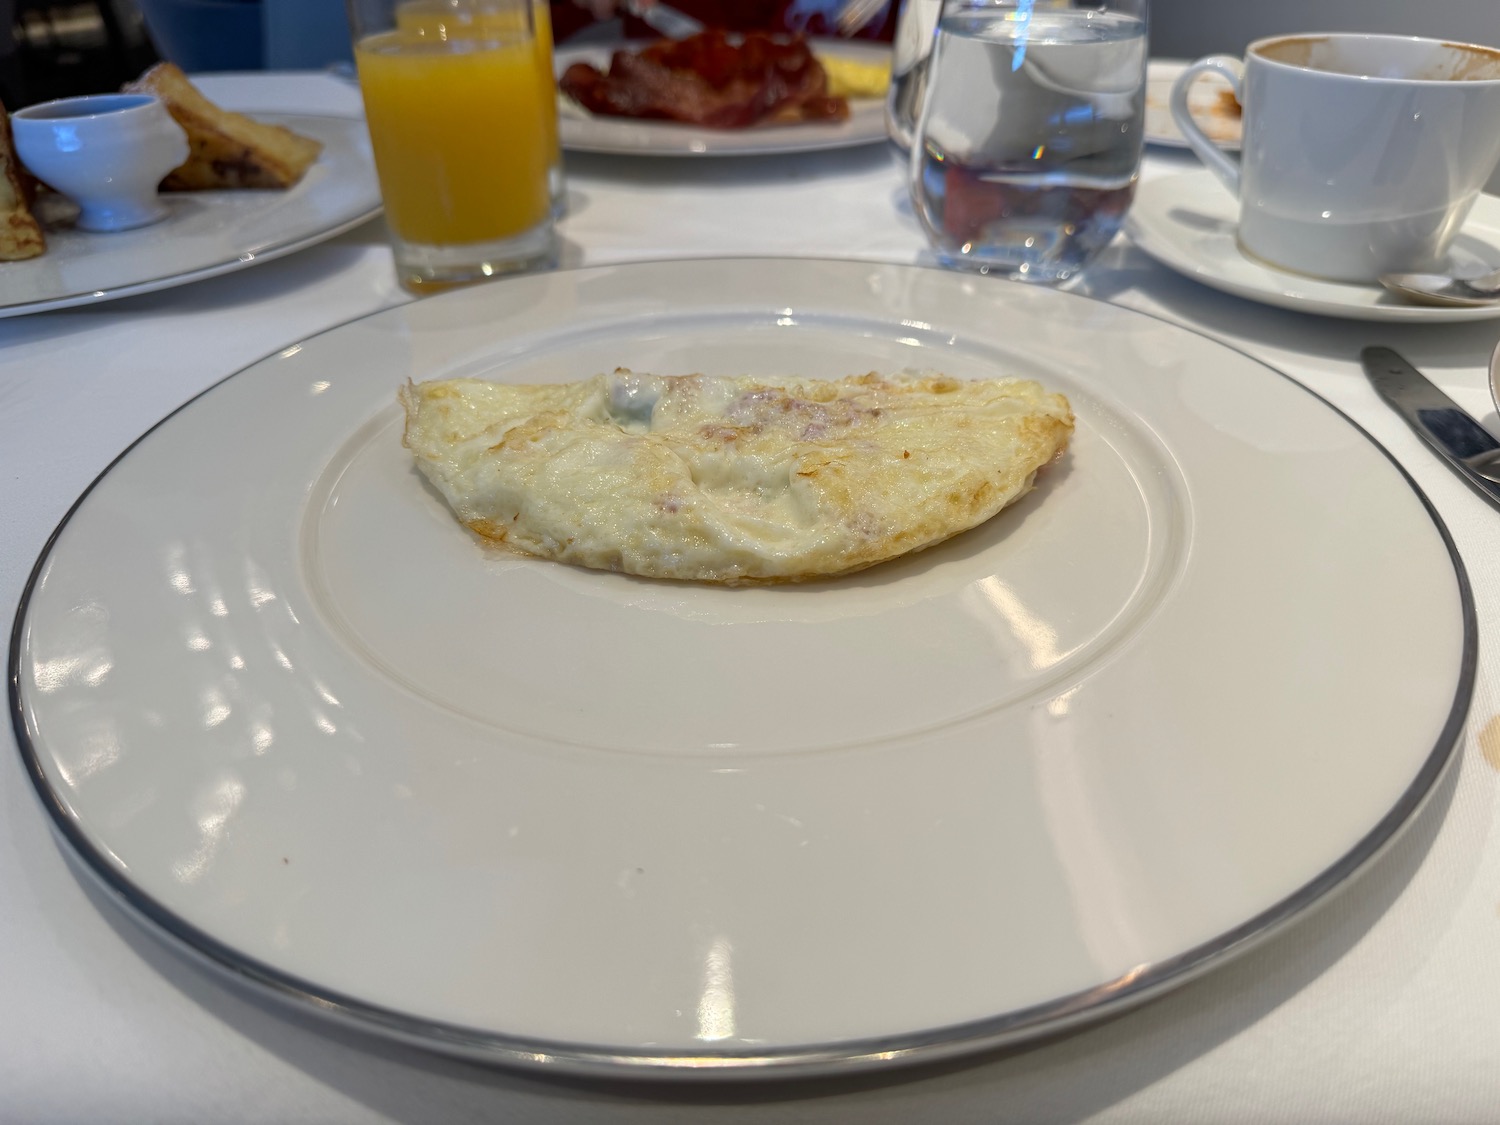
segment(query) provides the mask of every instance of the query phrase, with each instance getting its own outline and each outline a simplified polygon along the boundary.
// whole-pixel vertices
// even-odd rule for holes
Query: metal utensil
[[[1496,406],[1497,412],[1500,412],[1500,343],[1497,343],[1496,349],[1492,354],[1489,366],[1489,381],[1492,400]]]
[[[1360,354],[1365,373],[1379,395],[1403,418],[1419,437],[1486,500],[1500,509],[1500,442],[1397,352],[1386,347],[1366,347]]]
[[[890,0],[847,0],[836,16],[835,22],[840,34],[846,36],[852,36],[865,27],[884,12],[889,5]]]
[[[1500,303],[1500,270],[1479,277],[1463,279],[1441,274],[1417,273],[1394,273],[1381,275],[1379,281],[1385,288],[1417,303],[1441,306],[1472,307]]]
[[[702,32],[706,26],[696,19],[663,3],[646,3],[641,0],[625,0],[619,5],[622,10],[639,19],[658,32],[670,39],[684,39]]]

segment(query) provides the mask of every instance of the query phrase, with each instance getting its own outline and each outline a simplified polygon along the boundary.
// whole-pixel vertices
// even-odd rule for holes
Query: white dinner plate
[[[1189,110],[1206,135],[1228,151],[1236,151],[1241,145],[1242,121],[1228,81],[1215,73],[1205,73],[1195,81],[1189,93]],[[1187,60],[1153,59],[1148,62],[1145,119],[1145,140],[1152,145],[1186,149],[1187,142],[1173,119],[1170,109],[1170,94],[1176,80],[1189,64]]]
[[[1500,305],[1473,307],[1439,307],[1410,304],[1378,285],[1327,281],[1283,270],[1243,253],[1237,239],[1238,202],[1210,171],[1201,169],[1142,181],[1126,220],[1125,231],[1140,248],[1163,264],[1203,284],[1260,303],[1313,314],[1363,320],[1439,323],[1500,317]],[[1481,193],[1450,249],[1444,271],[1464,277],[1491,272],[1500,260],[1500,198]]]
[[[784,1073],[937,1057],[1056,1031],[1143,1000],[1240,950],[1341,883],[1403,826],[1449,761],[1471,690],[1476,645],[1469,589],[1446,533],[1404,472],[1356,426],[1293,381],[1231,349],[1156,319],[1085,298],[946,271],[850,262],[738,260],[647,263],[527,276],[392,309],[291,346],[192,400],[123,454],[71,511],[32,574],[12,638],[13,703],[24,756],[57,827],[105,885],[166,933],[238,976],[315,1010],[432,1047],[557,1071]],[[928,551],[835,581],[737,589],[647,580],[494,553],[458,524],[403,451],[396,391],[407,380],[467,374],[520,382],[581,378],[620,364],[651,372],[842,374],[909,367],[1036,377],[1070,397],[1078,422],[1070,452],[1043,471],[1036,491],[983,526]]]
[[[363,119],[259,113],[256,118],[285,126],[324,142],[324,148],[301,182],[287,190],[172,192],[161,194],[170,214],[159,223],[129,231],[104,233],[81,231],[70,225],[77,208],[61,196],[43,196],[38,204],[47,239],[47,252],[35,259],[0,264],[0,318],[63,308],[171,288],[277,258],[333,237],[380,213],[381,200]]]
[[[850,98],[850,116],[843,122],[766,125],[734,130],[709,129],[677,122],[628,119],[591,114],[566,96],[559,95],[559,137],[564,150],[621,155],[664,156],[716,156],[769,155],[840,149],[886,141],[883,98]],[[811,42],[816,54],[835,54],[864,62],[890,62],[890,46],[880,43],[819,38]],[[588,62],[606,71],[617,44],[557,48],[554,66],[559,77],[575,62]],[[624,44],[624,49],[640,49],[641,43]]]

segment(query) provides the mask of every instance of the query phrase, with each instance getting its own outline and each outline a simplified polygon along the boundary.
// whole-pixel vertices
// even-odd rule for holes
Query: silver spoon
[[[1421,273],[1393,273],[1380,275],[1379,281],[1386,288],[1416,303],[1440,306],[1474,307],[1500,303],[1500,270],[1479,277],[1463,279],[1441,274]]]
[[[1497,412],[1500,412],[1500,344],[1497,345],[1490,359],[1489,372],[1489,380],[1492,399],[1496,406]]]

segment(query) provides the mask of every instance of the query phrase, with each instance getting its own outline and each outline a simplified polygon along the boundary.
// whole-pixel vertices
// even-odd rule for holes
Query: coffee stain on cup
[[[1264,58],[1296,67],[1311,67],[1314,49],[1327,44],[1328,36],[1301,36],[1294,38],[1290,37],[1256,43],[1251,45],[1251,52],[1260,54]]]
[[[1426,40],[1438,53],[1420,69],[1407,73],[1387,71],[1376,61],[1367,58],[1360,62],[1344,58],[1345,51],[1359,52],[1365,42],[1399,37],[1351,33],[1339,36],[1311,35],[1283,36],[1250,44],[1249,53],[1294,67],[1355,77],[1432,82],[1465,81],[1489,81],[1500,78],[1500,50],[1483,45],[1444,40]]]
[[[1484,760],[1495,770],[1500,771],[1500,715],[1496,715],[1489,720],[1478,734],[1477,742]]]
[[[1444,41],[1443,46],[1457,53],[1458,61],[1452,72],[1432,76],[1436,79],[1482,81],[1500,78],[1500,50],[1477,45]]]

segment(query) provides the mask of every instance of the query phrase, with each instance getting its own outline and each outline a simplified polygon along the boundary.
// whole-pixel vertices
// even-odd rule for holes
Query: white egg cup
[[[21,163],[42,182],[79,204],[78,228],[91,231],[121,231],[153,224],[169,214],[158,195],[160,180],[186,160],[190,149],[184,132],[155,96],[143,94],[107,94],[60,99],[19,110],[11,118],[16,153]]]

